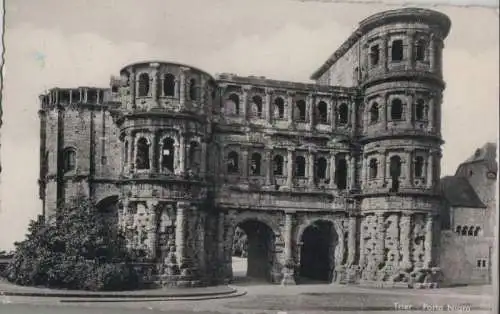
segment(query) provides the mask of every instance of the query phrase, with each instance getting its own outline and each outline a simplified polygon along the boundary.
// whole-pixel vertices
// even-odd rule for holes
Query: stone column
[[[265,92],[266,92],[265,109],[265,114],[266,122],[269,124],[273,123],[272,122],[272,111],[273,113],[272,106],[272,98],[273,90],[271,89],[266,89]]]
[[[431,267],[432,259],[432,255],[433,233],[433,218],[432,214],[429,213],[426,218],[426,230],[424,246],[424,267],[427,268]]]
[[[433,179],[434,157],[434,153],[433,151],[429,151],[429,153],[427,163],[427,173],[426,184],[427,188],[432,188],[433,184]]]
[[[349,179],[349,189],[351,189],[351,190],[355,188],[355,182],[356,166],[355,159],[353,155],[350,155],[348,161]]]
[[[241,156],[242,173],[242,177],[246,179],[248,178],[248,156],[248,147],[242,147]]]
[[[411,30],[407,33],[408,42],[408,46],[407,51],[408,49],[408,60],[409,68],[410,70],[414,69],[415,65],[414,51],[415,47],[415,31]]]
[[[351,106],[350,104],[351,112],[351,116],[350,116],[352,132],[354,134],[356,130],[357,124],[357,108],[356,103],[352,98],[351,101]]]
[[[150,146],[149,147],[150,171],[153,172],[157,171],[157,160],[156,153],[157,149],[156,148],[157,136],[156,132],[153,132],[151,138]]]
[[[402,259],[400,263],[400,267],[404,269],[409,269],[412,264],[410,260],[410,249],[411,217],[410,213],[403,212],[400,222],[400,242]]]
[[[204,140],[201,144],[201,150],[200,171],[200,175],[203,177],[205,177],[206,173],[207,163],[207,144]]]
[[[382,114],[382,120],[384,127],[385,130],[387,130],[388,126],[388,120],[389,104],[387,92],[383,94]]]
[[[179,143],[178,156],[179,168],[178,173],[182,175],[183,174],[185,173],[185,151],[186,151],[184,134],[181,133],[179,139]]]
[[[130,99],[132,107],[135,107],[136,103],[136,77],[135,69],[131,68],[130,70],[129,77],[129,83],[130,95]],[[80,99],[83,99],[81,93],[80,95]]]
[[[189,69],[181,66],[180,70],[179,89],[179,104],[181,108],[181,111],[184,107],[185,109],[186,90],[186,76],[185,72]]]
[[[312,188],[314,185],[314,181],[315,175],[314,171],[315,169],[314,165],[315,157],[315,153],[311,148],[308,153],[308,183],[310,188]]]
[[[151,93],[153,102],[157,104],[158,102],[158,71],[156,68],[152,70],[151,87]]]
[[[284,259],[283,275],[282,284],[285,285],[291,285],[295,284],[294,273],[294,267],[295,262],[293,256],[293,238],[294,218],[292,212],[285,212],[285,219],[284,242],[285,242]]]
[[[364,241],[365,236],[365,232],[367,232],[364,227],[366,224],[366,217],[362,216],[360,216],[361,223],[360,224],[360,228],[359,232],[360,232],[359,252],[359,259],[358,264],[362,271],[365,265],[365,239]]]
[[[407,154],[407,163],[405,169],[406,171],[405,178],[407,185],[408,186],[412,186],[413,176],[413,158],[414,152],[413,150],[409,150]]]
[[[265,152],[266,168],[266,183],[264,183],[268,186],[272,185],[273,181],[272,176],[273,176],[272,154],[272,150],[271,148],[267,148]]]
[[[433,132],[434,130],[434,118],[435,102],[433,94],[432,93],[428,100],[427,109],[428,126],[427,128],[429,132]]]
[[[316,108],[315,99],[314,95],[310,94],[308,96],[309,118],[309,122],[308,124],[309,130],[313,131],[315,124],[315,110]]]
[[[331,189],[336,189],[335,176],[335,161],[336,163],[335,153],[331,151],[330,160],[330,182],[329,184]]]
[[[429,63],[430,71],[432,72],[436,72],[436,36],[433,34],[432,33],[430,37],[429,48]]]
[[[218,262],[214,263],[214,267],[217,271],[217,275],[216,276],[221,279],[225,277],[225,266],[224,268],[225,262],[225,256],[224,239],[225,227],[224,229],[225,223],[225,216],[224,212],[219,212],[218,219],[217,236]]]
[[[294,103],[293,98],[295,94],[296,93],[290,92],[288,92],[287,95],[288,95],[287,108],[288,119],[289,127],[293,127],[294,121]]]
[[[381,167],[381,172],[382,182],[386,183],[385,182],[387,179],[386,169],[387,161],[386,151],[383,151],[381,156],[382,156],[380,161]]]
[[[362,156],[363,159],[362,160],[361,179],[361,187],[362,189],[367,187],[368,175],[368,169],[367,156]]]
[[[164,92],[164,89],[163,88],[165,79],[165,75],[161,75],[160,78],[160,84],[158,88],[159,90],[159,96],[163,96],[162,97],[166,96]],[[174,93],[175,95],[175,90]]]
[[[187,219],[186,215],[188,215],[189,206],[189,202],[178,202],[177,207],[175,233],[175,241],[176,247],[177,263],[181,268],[186,259],[186,252],[185,241],[187,225]]]
[[[406,187],[410,186],[411,174],[411,164],[412,166],[411,155],[412,157],[411,151],[407,150],[405,150],[406,154],[405,159],[405,164],[403,165],[403,169],[402,169],[404,177],[404,186]]]
[[[377,237],[376,254],[376,258],[378,262],[383,262],[384,260],[385,244],[385,240],[386,234],[384,223],[385,218],[383,213],[377,213]]]
[[[240,112],[239,114],[241,115],[244,120],[246,120],[248,116],[248,94],[251,89],[251,86],[246,85],[242,87],[242,93],[241,108],[239,108]]]
[[[133,164],[134,166],[134,148],[134,138],[132,134],[130,133],[128,134],[127,135],[128,146],[127,157],[127,164],[126,166],[128,170],[129,168],[129,172],[133,170],[134,169]]]
[[[294,155],[294,150],[292,149],[288,149],[287,153],[287,185],[291,190],[293,187],[293,176],[294,170],[293,172],[293,167],[294,159],[293,161]]]
[[[347,264],[350,266],[355,264],[356,246],[356,236],[357,232],[356,217],[352,215],[349,217],[348,236],[348,251]]]
[[[405,117],[406,123],[410,129],[413,125],[413,117],[414,101],[414,97],[413,93],[407,95],[407,100],[406,113]]]
[[[150,257],[154,259],[156,256],[157,234],[157,214],[156,210],[157,210],[158,201],[148,201],[147,204],[149,215],[149,219],[147,229],[147,245],[150,252]]]
[[[389,59],[389,55],[388,46],[389,37],[386,33],[386,35],[383,35],[382,39],[381,52],[381,58],[383,70],[385,72],[387,72],[388,68]]]
[[[336,117],[337,99],[332,99],[331,116],[331,125],[332,131],[335,130],[336,126]]]

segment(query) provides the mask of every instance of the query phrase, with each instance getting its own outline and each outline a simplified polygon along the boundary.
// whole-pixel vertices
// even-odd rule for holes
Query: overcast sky
[[[242,75],[260,75],[283,80],[305,81],[350,34],[356,27],[357,22],[371,14],[396,7],[387,5],[343,4],[281,0],[183,0],[175,1],[155,0],[143,1],[121,0],[39,0],[35,1],[6,1],[6,50],[4,74],[4,123],[2,128],[1,153],[2,166],[0,228],[0,248],[9,249],[14,241],[23,239],[28,221],[42,211],[38,198],[39,144],[38,95],[46,89],[56,86],[66,87],[92,85],[108,86],[110,76],[116,74],[127,63],[150,59],[170,60],[197,66],[211,73],[230,72]],[[458,164],[469,156],[478,147],[497,138],[499,85],[498,78],[498,13],[495,9],[443,7],[433,7],[448,15],[452,21],[452,30],[445,43],[444,62],[444,76],[447,83],[443,106],[443,136],[446,142],[443,153],[442,175],[453,174]]]

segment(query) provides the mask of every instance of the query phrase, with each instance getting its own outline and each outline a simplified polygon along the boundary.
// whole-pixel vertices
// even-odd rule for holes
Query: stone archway
[[[235,231],[238,228],[243,231],[246,236],[246,271],[245,276],[249,279],[261,281],[272,281],[272,273],[275,261],[275,234],[271,227],[259,220],[250,218],[237,223],[234,227]]]
[[[112,195],[102,199],[96,203],[96,208],[98,211],[99,215],[110,227],[114,228],[118,228],[119,214],[119,203],[118,205],[119,197],[116,195]]]
[[[338,243],[338,236],[333,222],[326,220],[316,220],[305,228],[300,236],[299,270],[299,283],[316,282],[331,282],[335,263],[334,256],[334,251]]]

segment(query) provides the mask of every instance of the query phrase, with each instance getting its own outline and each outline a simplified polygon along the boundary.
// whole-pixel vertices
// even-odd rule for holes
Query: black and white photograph
[[[183,314],[458,313],[498,313],[498,242],[499,1],[453,1],[205,0],[3,0],[3,12],[0,135],[0,314],[174,313]]]

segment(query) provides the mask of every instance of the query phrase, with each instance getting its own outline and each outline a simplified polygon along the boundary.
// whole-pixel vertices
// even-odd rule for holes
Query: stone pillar
[[[206,173],[207,163],[207,144],[204,140],[201,144],[201,150],[200,171],[200,175],[203,177],[205,177]]]
[[[409,269],[412,264],[410,260],[410,246],[411,224],[411,214],[403,212],[400,222],[400,240],[401,252],[402,258],[400,263],[400,267],[404,269]]]
[[[385,239],[386,235],[385,226],[385,218],[383,213],[377,213],[377,234],[376,255],[376,259],[379,263],[384,261],[385,253],[384,255],[385,249]]]
[[[405,164],[403,165],[403,169],[402,169],[404,177],[404,186],[408,187],[409,185],[410,187],[411,177],[411,168],[412,162],[411,158],[412,154],[411,151],[405,151],[406,153],[405,160]]]
[[[177,205],[175,237],[176,247],[177,262],[180,267],[182,267],[182,265],[185,261],[186,257],[185,237],[186,237],[187,222],[188,218],[184,216],[188,215],[189,206],[189,202],[178,202]]]
[[[273,177],[272,179],[273,174],[272,155],[272,150],[273,149],[269,148],[265,150],[266,169],[266,185],[269,186],[273,184]]]
[[[158,202],[156,201],[148,201],[147,204],[149,215],[149,219],[147,229],[147,245],[150,252],[150,256],[152,259],[156,258],[157,235],[157,211],[156,213]]]
[[[213,264],[216,271],[217,269],[215,276],[221,279],[225,277],[225,256],[224,239],[225,227],[224,229],[225,223],[225,216],[224,212],[219,212],[218,219],[217,236],[218,262]]]
[[[350,115],[351,114],[350,118],[351,122],[352,133],[354,134],[356,130],[357,124],[357,108],[356,103],[355,101],[351,99],[351,103],[350,107],[351,109]]]
[[[316,108],[315,99],[314,95],[310,94],[308,96],[309,118],[309,122],[308,124],[309,130],[313,131],[316,122],[315,119],[315,110]]]
[[[429,63],[430,71],[432,72],[436,72],[436,38],[434,34],[431,34],[430,38],[429,47]]]
[[[386,35],[383,35],[382,39],[381,52],[381,58],[383,70],[385,72],[387,72],[388,68],[389,59],[389,55],[388,46],[389,37],[386,33]]]
[[[157,104],[158,102],[158,71],[156,68],[152,70],[151,75],[152,73],[151,84],[151,93],[153,102]]]
[[[413,119],[414,101],[414,97],[413,93],[407,95],[407,103],[405,115],[405,118],[407,126],[411,128],[413,125]]]
[[[242,87],[242,93],[241,108],[239,108],[240,112],[239,114],[241,115],[244,120],[246,120],[248,116],[248,94],[252,87],[247,85]]]
[[[388,120],[389,106],[389,102],[387,93],[384,93],[383,95],[382,114],[382,120],[385,131],[386,130],[388,129]]]
[[[287,108],[288,119],[289,127],[293,127],[294,121],[294,103],[293,98],[295,94],[292,92],[288,92],[287,95],[288,95]]]
[[[293,236],[294,220],[293,213],[289,212],[285,212],[285,221],[284,240],[285,244],[284,259],[283,275],[282,282],[283,285],[295,285],[294,273],[295,263],[293,255]]]
[[[265,114],[266,122],[269,124],[273,123],[272,122],[272,111],[273,113],[272,106],[272,98],[273,90],[271,89],[266,89],[265,92],[266,92],[265,109]]]
[[[136,103],[136,76],[135,69],[131,68],[130,71],[129,76],[129,80],[130,98],[132,107],[135,107]],[[84,99],[82,97],[82,94],[80,94],[80,99]]]
[[[315,176],[315,171],[314,173],[315,167],[314,168],[315,157],[315,153],[314,151],[310,149],[308,153],[308,183],[310,188],[312,188],[314,186],[315,180],[314,182]]]
[[[332,131],[335,130],[336,126],[336,117],[337,99],[332,99],[331,113],[331,117],[330,122],[331,120],[331,125]]]
[[[333,152],[331,152],[330,159],[330,166],[329,168],[330,182],[329,184],[331,189],[336,189],[335,176],[335,161],[336,163],[335,153]]]
[[[432,255],[433,233],[433,218],[432,214],[429,213],[426,218],[426,227],[425,225],[426,230],[424,246],[424,266],[425,268],[429,268],[431,267],[432,259]]]
[[[243,178],[247,179],[248,177],[248,155],[248,147],[242,147],[241,154],[242,175]]]
[[[432,94],[430,98],[429,96],[428,106],[427,104],[428,124],[428,130],[429,132],[433,132],[434,130],[434,121],[435,103],[436,103],[433,95]]]
[[[126,166],[129,171],[132,171],[134,168],[134,152],[134,136],[133,138],[132,134],[127,134],[128,147],[127,156],[127,164]]]
[[[364,239],[366,235],[365,234],[366,230],[364,227],[366,224],[366,219],[364,216],[360,216],[361,223],[360,224],[360,231],[359,229],[360,234],[359,251],[359,258],[358,265],[362,271],[365,265],[365,239]]]
[[[432,188],[433,184],[433,177],[434,159],[434,153],[433,151],[429,151],[429,153],[427,163],[427,173],[426,184],[427,188]]]
[[[181,111],[184,107],[185,109],[186,90],[186,76],[185,72],[189,69],[181,66],[180,70],[179,89],[179,104],[181,108]]]
[[[351,266],[355,264],[356,249],[356,236],[357,232],[356,217],[352,215],[349,217],[348,236],[348,252],[347,263],[350,267]]]
[[[186,151],[184,134],[180,134],[179,140],[178,157],[179,166],[178,173],[179,174],[181,175],[185,173],[185,151]]]
[[[361,179],[361,187],[362,189],[367,187],[368,175],[368,167],[367,156],[363,156],[362,159]]]
[[[387,161],[386,151],[383,151],[382,154],[381,161],[380,159],[381,169],[380,173],[381,171],[382,182],[384,182],[385,183],[387,179],[386,169]]]
[[[349,177],[348,175],[349,181],[348,188],[352,190],[353,189],[355,188],[355,182],[356,176],[355,178],[356,172],[356,166],[355,159],[353,155],[350,155],[348,161],[348,165]]]
[[[413,160],[414,152],[413,150],[409,150],[407,154],[407,163],[405,168],[406,176],[405,174],[407,185],[408,186],[412,186],[413,176]]]
[[[149,155],[150,171],[153,172],[157,171],[157,160],[156,153],[157,149],[156,148],[157,136],[156,132],[153,132],[151,138],[151,140],[149,148]]]
[[[294,173],[293,169],[294,159],[293,161],[294,155],[294,150],[292,149],[288,149],[287,153],[287,185],[291,190],[293,187],[293,173]]]
[[[160,83],[158,87],[159,92],[159,96],[165,97],[167,95],[165,95],[163,87],[164,87],[165,75],[161,75],[160,78]],[[174,93],[175,95],[175,90]]]
[[[414,51],[415,47],[415,31],[411,30],[407,32],[408,44],[408,59],[409,69],[412,70],[414,69],[415,65]]]

